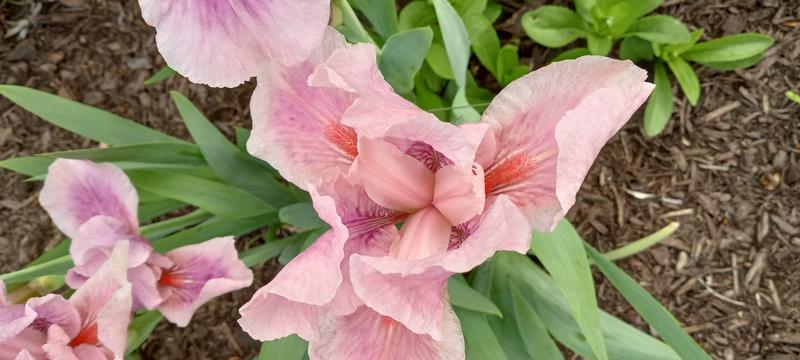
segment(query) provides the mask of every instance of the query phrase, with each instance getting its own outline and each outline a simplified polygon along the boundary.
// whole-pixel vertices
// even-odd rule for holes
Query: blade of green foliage
[[[364,14],[376,31],[383,39],[387,39],[394,34],[398,32],[398,23],[395,0],[352,0],[353,5]]]
[[[684,359],[712,359],[681,327],[675,318],[654,298],[633,279],[611,262],[604,257],[586,242],[586,248],[589,255],[604,275],[647,322],[657,331],[661,338],[668,344]]]
[[[181,201],[198,207],[219,216],[234,219],[265,214],[276,210],[272,206],[235,187],[220,182],[187,175],[150,170],[131,170],[126,172],[136,187],[141,188],[164,197]]]
[[[278,262],[282,265],[286,265],[293,259],[309,246],[315,242],[321,235],[329,230],[323,228],[303,233],[296,239],[288,244],[278,258]]]
[[[497,71],[498,55],[500,51],[500,40],[491,22],[481,13],[471,13],[467,14],[463,17],[471,44],[471,48],[481,63],[495,78],[499,80],[501,74]]]
[[[264,264],[267,261],[278,256],[290,243],[296,240],[299,234],[278,240],[270,241],[264,244],[254,247],[239,254],[239,257],[246,266],[251,267]]]
[[[551,62],[549,63],[565,60],[575,59],[583,56],[591,54],[588,48],[582,47],[566,50],[549,61]]]
[[[164,199],[140,204],[138,211],[138,216],[141,222],[146,221],[142,219],[151,219],[155,217],[160,216],[182,207],[186,206],[186,204],[180,201],[172,199]]]
[[[260,199],[275,207],[287,205],[294,201],[284,185],[280,184],[274,177],[271,171],[260,162],[249,155],[242,152],[233,144],[182,94],[172,91],[171,95],[192,136],[209,165],[220,178],[233,185],[256,196]]]
[[[126,354],[129,354],[139,348],[150,335],[158,324],[163,319],[163,315],[157,310],[153,310],[144,312],[135,316],[129,325],[127,341]]]
[[[64,239],[51,249],[47,250],[41,255],[25,266],[28,267],[38,265],[52,260],[63,256],[67,254],[69,250],[70,240],[68,239]]]
[[[448,291],[452,305],[462,308],[499,317],[503,316],[499,308],[489,299],[479,292],[469,286],[461,275],[455,275],[450,278],[448,282]]]
[[[333,0],[332,4],[340,10],[342,14],[342,19],[343,23],[339,26],[337,26],[337,30],[343,34],[347,40],[353,43],[363,42],[375,44],[375,42],[370,35],[364,28],[355,12],[347,0]]]
[[[144,84],[148,86],[154,85],[164,81],[176,75],[177,71],[166,65],[157,72],[149,78],[144,81]]]
[[[486,315],[481,313],[458,307],[453,308],[460,321],[465,342],[466,360],[508,360],[504,350],[498,339],[486,319]]]
[[[191,165],[206,165],[205,160],[197,147],[191,144],[177,143],[149,143],[102,148],[86,149],[37,154],[37,156],[56,158],[81,159],[90,160],[96,162],[110,162],[121,161],[151,163],[169,163]]]
[[[467,67],[470,55],[470,42],[465,25],[453,7],[445,0],[433,0],[434,7],[441,30],[442,35],[450,65],[454,76],[454,80],[460,89],[466,86]]]
[[[47,173],[48,168],[55,159],[36,156],[29,156],[25,157],[20,157],[8,159],[0,161],[0,167],[19,173],[29,176],[34,176]]]
[[[790,90],[788,90],[785,92],[785,96],[792,101],[798,104],[800,104],[800,95]]]
[[[619,53],[619,57],[622,59],[628,59],[634,62],[645,61],[652,61],[654,56],[651,43],[645,40],[635,36],[630,36],[623,39],[620,44]]]
[[[311,202],[300,202],[282,207],[279,211],[278,216],[281,222],[297,227],[300,231],[310,230],[323,227],[328,227],[328,224],[319,218]]]
[[[647,236],[603,254],[608,260],[615,261],[634,255],[646,250],[664,240],[674,233],[679,227],[681,223],[673,222],[666,226]]]
[[[649,138],[658,135],[663,131],[672,115],[673,101],[672,87],[662,62],[656,61],[654,69],[655,69],[654,78],[655,87],[648,100],[644,116],[644,129],[645,133]]]
[[[459,88],[453,99],[453,105],[452,109],[453,119],[453,123],[458,124],[479,122],[481,114],[473,108],[466,96],[466,88]]]
[[[26,282],[41,276],[50,275],[63,275],[73,266],[73,262],[69,256],[63,256],[37,264],[33,266],[29,266],[13,272],[0,275],[0,280],[9,285],[22,282]]]
[[[713,63],[721,63],[747,59],[762,53],[774,43],[774,39],[766,35],[755,33],[742,33],[702,42],[695,45],[689,50],[681,54],[684,59],[702,64]]]
[[[55,125],[93,140],[115,146],[146,143],[163,142],[170,142],[185,143],[184,141],[162,133],[114,114],[55,95],[37,90],[15,85],[0,85],[0,94],[26,110]]]
[[[513,286],[518,290],[522,298],[528,301],[537,315],[547,328],[548,332],[562,344],[587,359],[595,359],[591,349],[571,313],[570,306],[552,278],[525,256],[513,253],[501,253],[474,271],[473,286],[478,290],[490,296],[506,315],[503,319],[490,318],[494,329],[498,323],[514,319],[530,323],[535,321],[524,317],[524,313],[518,314],[512,307],[512,297],[509,287]],[[609,314],[601,312],[601,323],[610,359],[619,360],[679,360],[678,356],[670,347]],[[529,348],[521,343],[517,329],[511,326],[508,335],[498,332],[498,336],[511,354]],[[516,359],[536,358],[536,354],[528,354],[518,353]]]
[[[609,53],[613,44],[612,39],[606,36],[600,36],[590,33],[586,36],[587,42],[587,47],[591,54],[605,56]]]
[[[567,8],[559,6],[545,5],[523,15],[521,22],[523,29],[530,38],[543,46],[555,48],[565,46],[580,37],[586,36],[586,32],[583,27],[583,21],[579,15]]]
[[[141,232],[143,236],[152,242],[162,238],[177,231],[203,222],[211,218],[213,215],[203,210],[196,210],[188,214],[172,218],[152,224],[146,225],[141,227]]]
[[[623,34],[636,20],[658,8],[664,0],[623,0],[615,2],[606,10],[606,15],[610,24],[608,30],[612,36],[617,37]]]
[[[593,19],[592,10],[597,2],[597,0],[573,0],[573,2],[578,14],[584,19],[588,21],[592,21]]]
[[[435,24],[437,20],[434,8],[432,4],[425,0],[415,0],[410,2],[400,11],[399,18],[399,30],[402,31],[420,27],[429,26]]]
[[[493,1],[489,1],[486,6],[484,12],[484,16],[488,19],[490,23],[496,22],[498,18],[502,15],[503,7],[498,3]]]
[[[541,233],[535,232],[532,238],[531,249],[536,255],[554,279],[570,304],[573,315],[598,359],[604,360],[608,358],[599,318],[599,313],[591,271],[580,237],[568,221],[562,220],[551,233]]]
[[[696,106],[701,92],[699,80],[696,74],[690,65],[686,61],[679,57],[668,60],[667,63],[670,69],[675,76],[682,90],[692,106]]]
[[[537,354],[537,358],[546,359],[564,359],[555,342],[549,334],[545,325],[529,302],[522,296],[515,286],[510,286],[515,314],[519,314],[519,319],[516,320],[517,327],[529,354]]]
[[[703,65],[717,70],[724,71],[728,71],[750,67],[760,62],[764,55],[764,53],[759,53],[751,57],[744,59],[725,62],[709,62],[703,63]]]
[[[274,216],[258,216],[247,218],[243,218],[235,221],[219,217],[213,217],[199,224],[158,240],[153,243],[155,250],[162,253],[178,247],[198,243],[215,237],[226,236],[238,236],[246,234],[260,228],[277,222],[277,218]]]
[[[504,86],[508,85],[511,82],[527,74],[530,70],[527,66],[519,65],[518,46],[511,44],[505,44],[498,54],[497,61],[497,65],[498,81]]]
[[[450,2],[457,13],[463,17],[464,16],[470,14],[479,14],[484,12],[486,8],[488,1],[486,0],[450,0]]]
[[[396,33],[388,38],[381,52],[378,57],[378,65],[381,72],[397,93],[402,94],[409,94],[413,91],[414,85],[414,78],[422,66],[431,44],[433,36],[433,33],[430,27],[423,27]]]
[[[634,22],[627,30],[625,35],[634,35],[655,43],[668,44],[679,44],[691,41],[691,35],[685,25],[676,18],[666,15],[652,15],[640,19]]]
[[[263,342],[257,360],[300,360],[306,357],[308,343],[297,335],[291,335],[286,337],[270,341]]]
[[[697,43],[704,32],[704,28],[700,28],[690,33],[691,38],[689,42],[679,44],[667,45],[663,47],[663,52],[674,54],[676,57],[687,51],[693,47]],[[652,46],[651,49],[652,52]]]

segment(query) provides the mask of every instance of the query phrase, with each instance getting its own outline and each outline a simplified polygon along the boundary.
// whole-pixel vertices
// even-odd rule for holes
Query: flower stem
[[[659,230],[645,237],[604,254],[604,257],[611,261],[616,261],[639,253],[659,243],[674,233],[679,227],[681,223],[673,222]]]

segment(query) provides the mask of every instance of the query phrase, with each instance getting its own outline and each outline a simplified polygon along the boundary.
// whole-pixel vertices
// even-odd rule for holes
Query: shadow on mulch
[[[702,26],[709,37],[754,30],[774,36],[777,43],[757,67],[726,73],[700,68],[703,96],[694,109],[678,94],[674,119],[663,135],[647,141],[641,134],[641,116],[631,121],[603,151],[590,173],[569,216],[584,237],[605,251],[642,237],[674,220],[682,224],[677,234],[663,245],[619,263],[665,304],[713,356],[723,359],[797,359],[800,355],[800,121],[800,108],[782,96],[786,89],[800,89],[800,3],[791,0],[699,1],[669,0],[659,9],[695,27]],[[155,49],[153,30],[142,22],[136,2],[113,0],[35,0],[23,7],[7,3],[0,9],[1,37],[19,20],[30,20],[27,36],[7,38],[0,41],[0,83],[20,84],[54,92],[113,112],[182,138],[189,137],[166,92],[174,89],[188,95],[226,134],[233,135],[233,125],[249,126],[248,101],[254,85],[250,83],[236,89],[209,89],[177,78],[149,88],[141,83],[164,64]],[[202,308],[186,329],[162,323],[141,350],[144,359],[164,359],[179,354],[195,359],[248,359],[258,352],[258,343],[248,338],[236,325],[237,309],[279,269],[271,265],[257,271],[256,286],[223,297]],[[36,201],[40,185],[24,182],[21,176],[0,169],[0,192],[0,273],[19,268],[62,238]],[[97,145],[41,121],[3,99],[0,103],[0,159],[51,151],[83,148]],[[506,19],[496,25],[504,37],[521,37],[524,60],[539,65],[556,53],[534,45],[522,35],[516,20],[525,8],[520,1],[505,0]],[[612,287],[597,277],[601,307],[649,332],[649,328]]]

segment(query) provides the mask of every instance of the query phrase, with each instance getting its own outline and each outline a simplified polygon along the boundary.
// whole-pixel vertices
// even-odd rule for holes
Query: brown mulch
[[[800,359],[800,107],[784,97],[784,90],[800,90],[800,3],[793,0],[694,1],[670,0],[659,10],[676,16],[693,27],[703,26],[708,37],[753,30],[772,35],[778,41],[759,65],[750,69],[724,73],[699,67],[703,93],[699,105],[693,108],[679,94],[673,121],[664,134],[648,141],[641,134],[640,118],[634,119],[603,151],[579,194],[579,200],[570,215],[583,237],[605,251],[637,239],[675,220],[682,224],[675,236],[661,245],[619,264],[664,303],[714,357],[722,359]],[[176,78],[149,88],[141,83],[163,65],[154,45],[154,31],[142,22],[136,1],[102,0],[24,0],[4,3],[0,9],[0,83],[20,84],[52,92],[111,111],[182,138],[189,137],[166,92],[174,89],[188,95],[225,133],[232,134],[234,125],[249,126],[248,106],[252,83],[236,89],[211,89]],[[141,351],[144,359],[170,358],[179,353],[195,359],[248,359],[258,352],[258,343],[249,339],[236,325],[236,310],[276,269],[259,272],[256,286],[218,299],[200,310],[189,327],[182,329],[163,323]],[[39,184],[23,182],[23,177],[0,169],[0,273],[17,269],[63,238],[37,203]],[[52,126],[1,99],[0,104],[0,159],[52,151],[83,148],[96,144]],[[598,277],[601,307],[648,331],[648,327],[612,287]],[[555,53],[535,46],[522,38],[523,55],[537,65]],[[25,37],[3,37],[17,21],[27,19],[31,24]],[[501,25],[504,37],[520,33],[511,20]],[[512,14],[522,1],[502,1]]]

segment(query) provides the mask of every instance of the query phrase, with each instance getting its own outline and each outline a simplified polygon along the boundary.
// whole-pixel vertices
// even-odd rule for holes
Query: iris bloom
[[[67,300],[60,295],[53,294],[30,299],[23,305],[3,304],[4,294],[0,296],[0,358],[21,360],[38,359],[65,360],[90,360],[123,359],[126,346],[128,325],[132,306],[131,285],[126,279],[126,269],[124,265],[128,254],[128,241],[121,241],[116,244],[109,258],[90,279]],[[4,293],[4,289],[0,288],[0,293]]]
[[[257,73],[265,59],[276,59],[286,64],[292,64],[303,60],[319,45],[329,18],[330,0],[138,0],[145,22],[156,28],[156,41],[160,52],[168,65],[194,82],[227,87],[235,86],[249,79]]]
[[[39,201],[62,232],[72,239],[69,252],[76,266],[67,273],[66,282],[72,288],[80,288],[107,259],[113,247],[121,240],[130,241],[130,252],[127,260],[128,278],[133,287],[134,309],[142,307],[150,309],[158,308],[167,319],[181,326],[186,326],[195,310],[214,297],[248,286],[252,283],[252,273],[238,258],[233,237],[218,238],[172,250],[163,255],[155,252],[149,242],[139,234],[139,226],[137,213],[138,197],[136,190],[122,170],[112,164],[98,164],[82,160],[58,159],[51,165]]]
[[[315,359],[464,359],[464,345],[459,323],[450,306],[445,285],[450,275],[469,271],[499,250],[528,251],[531,228],[549,232],[574,202],[576,192],[603,144],[614,135],[647,97],[653,86],[645,81],[646,73],[631,63],[594,56],[554,63],[515,81],[497,95],[478,123],[458,126],[442,122],[394,93],[377,70],[375,48],[367,44],[347,45],[335,31],[328,30],[323,45],[304,62],[290,67],[273,60],[258,78],[258,86],[252,99],[253,129],[247,150],[270,163],[285,178],[310,192],[317,212],[332,228],[296,258],[241,308],[240,324],[254,339],[271,340],[295,333],[309,341],[309,355]]]

